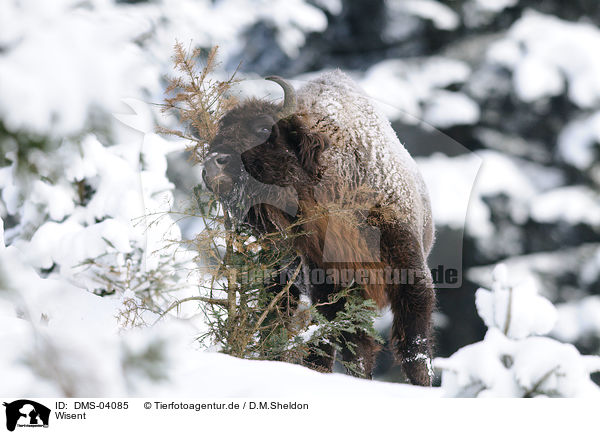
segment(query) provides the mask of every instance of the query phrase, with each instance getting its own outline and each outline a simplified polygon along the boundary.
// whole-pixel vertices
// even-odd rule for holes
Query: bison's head
[[[253,205],[264,203],[276,206],[294,216],[297,205],[298,190],[319,182],[322,169],[319,162],[320,155],[327,145],[326,136],[310,131],[297,110],[296,97],[293,87],[280,77],[268,77],[283,88],[285,96],[283,104],[279,105],[256,99],[248,100],[230,111],[221,119],[218,133],[209,145],[208,156],[204,163],[203,178],[208,188],[213,191],[238,220],[242,219]]]

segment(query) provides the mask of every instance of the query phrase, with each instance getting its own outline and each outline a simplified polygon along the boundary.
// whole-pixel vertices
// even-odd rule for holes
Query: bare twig
[[[509,332],[512,314],[513,291],[513,287],[509,286],[508,291],[509,291],[506,318],[503,332],[505,336],[508,336],[508,332]]]
[[[536,393],[541,385],[555,372],[559,369],[559,366],[556,366],[550,370],[541,377],[540,378],[534,385],[534,386],[523,395],[524,398],[528,398],[533,397],[534,393]]]
[[[184,303],[190,301],[199,301],[215,305],[219,305],[228,308],[229,304],[228,300],[215,298],[206,297],[198,296],[192,296],[173,302],[165,311],[161,313],[159,318],[155,321],[153,325],[159,321],[170,312],[170,311]]]

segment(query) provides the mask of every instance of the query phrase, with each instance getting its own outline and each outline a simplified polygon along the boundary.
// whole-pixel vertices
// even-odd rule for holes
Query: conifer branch
[[[230,77],[223,81],[209,78],[219,65],[217,60],[218,46],[214,46],[208,53],[204,62],[200,62],[203,56],[201,48],[186,50],[180,42],[176,42],[173,56],[174,68],[180,75],[167,77],[168,84],[166,90],[167,95],[160,111],[173,113],[187,129],[181,130],[162,127],[158,127],[158,132],[167,135],[171,135],[188,140],[192,143],[188,150],[192,152],[192,158],[199,162],[205,157],[207,150],[207,145],[217,133],[219,122],[223,115],[238,102],[230,93],[231,87],[239,81],[235,78],[239,65]]]

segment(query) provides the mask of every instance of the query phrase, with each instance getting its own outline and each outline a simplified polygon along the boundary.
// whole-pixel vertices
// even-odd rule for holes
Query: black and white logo
[[[34,401],[23,399],[3,404],[6,408],[6,428],[10,431],[14,431],[16,427],[48,427],[50,414],[51,410],[45,406]]]

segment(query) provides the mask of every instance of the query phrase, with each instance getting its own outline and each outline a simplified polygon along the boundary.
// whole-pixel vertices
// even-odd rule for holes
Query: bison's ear
[[[322,153],[329,145],[329,140],[325,135],[317,132],[310,131],[297,116],[292,116],[288,121],[286,126],[288,130],[288,135],[290,144],[296,153],[303,168],[312,176],[319,178],[321,174],[321,169],[320,158]]]

